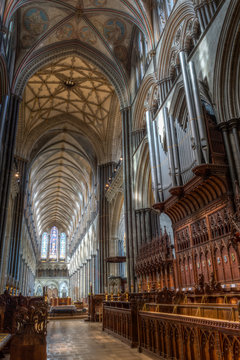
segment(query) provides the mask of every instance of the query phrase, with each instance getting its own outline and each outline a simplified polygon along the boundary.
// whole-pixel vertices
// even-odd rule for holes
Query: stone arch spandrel
[[[145,121],[144,123],[145,116],[144,116],[146,109],[146,100],[150,94],[150,100],[152,99],[152,95],[153,89],[157,86],[155,74],[150,74],[144,79],[138,92],[138,94],[134,105],[133,114],[133,130],[135,130],[145,128]]]
[[[160,80],[164,79],[169,76],[169,71],[171,62],[171,58],[173,54],[173,51],[175,51],[177,57],[179,51],[183,49],[185,40],[186,26],[189,20],[196,18],[196,15],[192,1],[187,0],[187,1],[182,2],[177,6],[175,6],[174,10],[167,22],[162,39],[161,48],[160,52],[157,57],[157,63],[158,69],[157,78]],[[179,31],[179,39],[177,35]]]

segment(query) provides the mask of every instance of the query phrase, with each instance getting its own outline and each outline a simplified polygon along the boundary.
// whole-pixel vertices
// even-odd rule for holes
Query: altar
[[[70,315],[76,314],[77,310],[77,308],[73,305],[59,305],[55,306],[51,306],[50,310],[50,314],[52,315],[56,315],[61,314],[59,315],[72,314]]]
[[[71,298],[69,297],[63,298],[57,297],[54,297],[50,298],[50,305],[53,306],[59,306],[63,305],[67,306],[72,304]]]

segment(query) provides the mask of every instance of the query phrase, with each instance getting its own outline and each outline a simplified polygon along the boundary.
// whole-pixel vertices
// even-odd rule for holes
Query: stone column
[[[140,247],[141,249],[142,243],[142,237],[141,228],[140,217],[141,215],[140,210],[136,210],[135,212],[136,220],[135,225],[136,223],[136,232],[138,245],[137,248],[138,251],[137,252],[138,254]]]
[[[90,275],[91,271],[91,260],[89,259],[87,259],[87,297],[90,291],[90,285],[91,273]]]
[[[95,293],[96,288],[95,285],[95,277],[96,261],[96,255],[92,255],[92,290],[94,295]]]
[[[112,174],[116,165],[115,163],[111,162],[106,164],[101,165],[98,167],[99,189],[99,249],[99,278],[100,292],[104,293],[104,289],[107,283],[107,270],[105,258],[108,257],[109,235],[109,205],[107,200],[105,196],[105,186]]]
[[[19,158],[14,160],[19,176],[18,180],[19,190],[15,198],[14,211],[12,221],[11,241],[10,250],[11,254],[9,260],[8,275],[12,277],[15,281],[19,281],[19,260],[20,254],[19,256],[21,237],[23,220],[24,200],[25,191],[26,185],[26,172],[27,164],[25,160]],[[17,177],[16,180],[17,182]]]
[[[80,298],[80,268],[78,268],[77,272],[78,270],[78,277],[77,281],[78,289],[78,293],[77,300],[81,299]]]
[[[87,297],[87,293],[86,284],[87,284],[86,277],[87,276],[86,265],[88,264],[84,263],[83,266],[83,298],[86,298]]]
[[[146,236],[145,219],[144,209],[141,209],[141,215],[140,222],[141,226],[142,238],[144,245],[147,241]]]
[[[11,95],[6,113],[5,119],[3,119],[4,124],[2,142],[1,146],[2,148],[2,154],[0,166],[0,171],[1,175],[0,182],[0,273],[2,273],[2,265],[3,261],[2,257],[4,252],[5,242],[5,232],[7,216],[9,193],[10,187],[11,173],[13,162],[15,141],[16,135],[18,115],[20,102],[20,98],[15,95]]]
[[[233,161],[232,154],[229,141],[228,134],[227,124],[225,123],[221,123],[220,125],[219,123],[219,128],[222,130],[223,138],[227,156],[230,175],[232,183],[233,192],[235,191],[235,187],[236,175]]]
[[[79,271],[79,298],[82,298],[83,296],[83,279],[82,281],[83,273],[83,267],[81,264]]]
[[[134,291],[135,287],[135,274],[134,267],[136,252],[136,234],[134,230],[135,225],[135,221],[133,211],[133,201],[132,196],[133,192],[132,183],[132,160],[131,127],[132,127],[131,120],[131,108],[129,107],[121,110],[122,120],[122,128],[123,150],[123,173],[124,195],[124,212],[126,239],[126,248],[127,268],[128,288],[129,292]]]
[[[235,164],[236,171],[239,185],[240,185],[240,140],[238,128],[239,126],[239,119],[233,119],[229,121],[229,124],[232,130],[234,145],[235,149],[233,149],[233,156]]]
[[[0,115],[0,150],[1,148],[0,154],[1,152],[0,159],[0,166],[1,166],[3,151],[3,142],[4,126],[5,124],[7,111],[9,103],[10,97],[11,96],[6,95],[4,96],[2,96],[2,107]],[[1,34],[1,29],[0,32]]]
[[[150,215],[151,209],[145,209],[145,215],[146,231],[146,239],[147,243],[151,242],[152,238],[151,233],[151,213]]]

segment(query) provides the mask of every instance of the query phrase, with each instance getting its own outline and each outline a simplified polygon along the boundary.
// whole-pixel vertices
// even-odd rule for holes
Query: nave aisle
[[[150,358],[145,355],[138,353],[137,349],[131,349],[130,347],[119,340],[112,337],[101,330],[101,324],[97,323],[90,323],[83,320],[54,320],[49,322],[48,327],[47,343],[48,353],[48,360],[122,360],[120,359],[129,360],[147,360]]]

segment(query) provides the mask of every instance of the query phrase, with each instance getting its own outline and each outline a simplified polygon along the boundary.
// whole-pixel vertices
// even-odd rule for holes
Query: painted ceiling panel
[[[125,72],[129,70],[128,61],[131,49],[130,45],[133,31],[136,25],[144,33],[150,45],[152,38],[151,22],[147,2],[120,0],[64,0],[66,1],[55,0],[41,1],[41,2],[26,0],[16,0],[5,10],[9,17],[18,9],[20,13],[20,50],[18,58],[18,64],[26,58],[30,58],[34,51],[48,45],[52,45],[65,41],[78,40],[92,47],[114,61],[117,66],[121,66]]]

